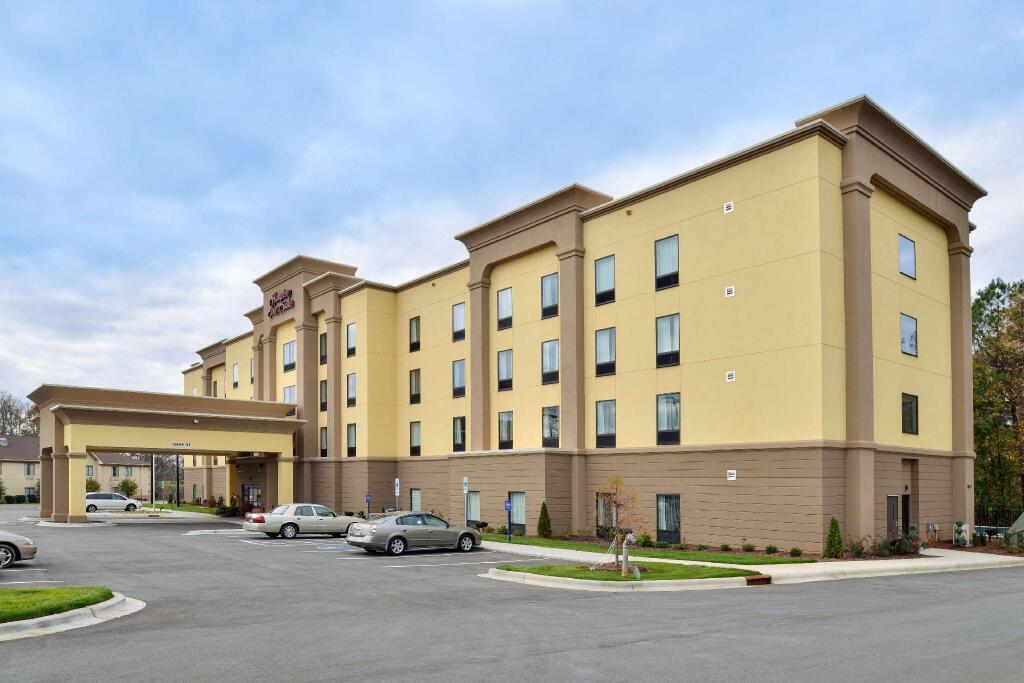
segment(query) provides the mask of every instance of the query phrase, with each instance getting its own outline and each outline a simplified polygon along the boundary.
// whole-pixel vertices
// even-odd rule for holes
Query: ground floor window
[[[521,531],[525,534],[526,528],[526,509],[525,492],[517,492],[513,491],[508,493],[511,504],[510,519],[510,529],[513,531]]]
[[[657,540],[668,543],[680,543],[680,496],[676,494],[657,494]]]
[[[480,495],[479,491],[470,491],[467,494],[466,509],[467,522],[480,521]]]
[[[422,493],[420,489],[410,489],[410,501],[411,511],[417,512],[422,510]]]
[[[356,431],[356,424],[351,423],[346,426],[346,437],[347,457],[355,457],[357,452]]]
[[[87,465],[86,468],[86,476],[91,478],[92,477],[93,477],[94,470],[92,465]]]
[[[609,493],[596,493],[596,535],[600,538],[605,538],[610,539],[614,535],[614,531],[617,526],[617,511],[613,504],[613,494]]]
[[[193,484],[192,487],[192,499],[194,500],[198,499],[198,493],[197,484]]]
[[[245,504],[252,507],[262,507],[262,487],[258,485],[244,484],[242,487],[242,499]]]

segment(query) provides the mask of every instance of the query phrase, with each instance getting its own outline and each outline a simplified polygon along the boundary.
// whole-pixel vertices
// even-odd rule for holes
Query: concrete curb
[[[44,617],[0,624],[0,641],[5,641],[42,636],[95,625],[135,613],[147,606],[145,602],[125,596],[115,592],[111,599],[94,605]]]
[[[868,566],[864,563],[847,563],[836,568],[826,565],[822,567],[822,571],[811,573],[793,573],[789,575],[769,567],[758,567],[759,570],[772,576],[772,583],[775,585],[848,579],[961,571],[1020,567],[1024,567],[1024,559],[1010,558],[1004,556],[1000,556],[1000,561],[949,562],[941,564],[932,564],[922,560],[910,560],[914,564],[888,567]],[[898,560],[889,560],[884,562],[898,562]],[[834,566],[840,563],[828,563]]]
[[[36,521],[36,526],[58,528],[101,528],[117,526],[116,522],[111,522],[103,520],[99,520],[91,522],[81,523],[72,523],[68,522],[64,523],[58,523],[45,520]]]
[[[491,568],[488,572],[479,576],[492,579],[537,586],[597,592],[663,592],[717,589],[747,587],[746,577],[737,577],[702,579],[676,580],[628,581],[621,582],[578,579],[546,576]]]

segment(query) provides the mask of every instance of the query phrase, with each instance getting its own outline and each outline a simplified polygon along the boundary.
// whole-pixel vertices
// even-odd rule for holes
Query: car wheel
[[[474,541],[473,537],[469,534],[464,534],[459,538],[458,545],[458,549],[463,552],[467,552],[472,550],[474,546]]]
[[[281,527],[280,534],[281,537],[287,539],[291,539],[295,538],[298,534],[298,527],[293,524],[286,524]]]
[[[96,512],[97,510],[97,506],[95,505],[89,505],[85,508],[87,513]]]
[[[397,556],[403,554],[406,549],[406,542],[404,538],[396,537],[389,541],[387,549],[389,554]]]
[[[0,544],[0,569],[7,568],[13,564],[17,557],[15,549],[8,545]]]
[[[129,512],[133,512],[137,510],[137,506],[133,504],[129,504],[128,506],[127,504],[126,511]]]

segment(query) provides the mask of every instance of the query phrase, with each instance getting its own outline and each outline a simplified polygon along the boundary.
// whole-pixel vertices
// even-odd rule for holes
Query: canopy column
[[[40,455],[39,499],[40,511],[39,515],[41,519],[50,519],[53,514],[53,508],[54,492],[53,481],[54,471],[52,454],[46,453]]]
[[[230,506],[233,500],[237,500],[239,496],[238,483],[238,473],[236,460],[225,458],[225,503]]]
[[[208,501],[212,498],[215,499],[213,492],[213,456],[208,455],[204,457],[204,484],[203,488],[204,496],[204,502]]]

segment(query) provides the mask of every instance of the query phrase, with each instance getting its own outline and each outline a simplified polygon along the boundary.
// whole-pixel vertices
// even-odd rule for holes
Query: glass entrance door
[[[262,485],[244,484],[242,488],[242,504],[250,508],[263,506],[262,491]]]

